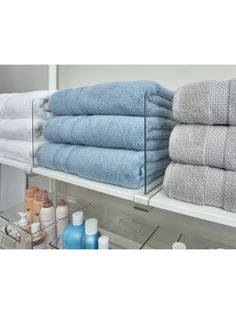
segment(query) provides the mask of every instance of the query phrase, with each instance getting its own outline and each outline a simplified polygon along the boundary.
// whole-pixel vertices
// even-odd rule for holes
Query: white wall
[[[0,93],[25,92],[35,90],[48,89],[48,65],[0,65]]]
[[[35,90],[48,89],[48,65],[0,65],[0,93],[25,92]],[[1,176],[0,181],[0,209],[4,209],[14,205],[23,201],[24,194],[25,180],[25,176],[24,171],[14,168],[0,165],[0,172]],[[44,180],[46,186],[48,180]]]
[[[209,79],[228,79],[236,77],[236,65],[161,65],[58,65],[58,88],[61,89],[77,87],[83,85],[89,85],[108,81],[131,80],[141,80],[145,79],[158,81],[167,87],[174,89],[190,82]]]

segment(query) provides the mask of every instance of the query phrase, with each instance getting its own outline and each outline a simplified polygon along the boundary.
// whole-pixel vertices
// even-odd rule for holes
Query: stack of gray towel
[[[177,90],[174,97],[173,108],[174,119],[180,124],[175,127],[170,137],[169,150],[170,156],[173,161],[168,167],[165,174],[164,185],[164,190],[169,197],[180,200],[202,205],[209,205],[219,207],[229,211],[236,212],[236,79],[226,81],[206,81],[189,84]]]

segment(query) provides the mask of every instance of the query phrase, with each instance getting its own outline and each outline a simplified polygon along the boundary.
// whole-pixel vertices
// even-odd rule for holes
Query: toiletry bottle
[[[174,242],[172,245],[172,249],[186,249],[186,245],[182,242]]]
[[[17,223],[20,228],[30,233],[31,231],[31,227],[28,221],[27,217],[27,213],[21,212],[17,213],[19,214],[21,218]]]
[[[85,231],[85,227],[83,215],[83,212],[79,211],[78,211],[72,214],[72,224],[69,224],[66,228],[64,232],[62,237],[63,247],[65,249],[83,249],[83,239]]]
[[[43,206],[43,195],[48,192],[44,190],[40,190],[35,193],[35,197],[33,201],[33,222],[39,222],[40,220],[40,211]]]
[[[25,193],[25,200],[24,204],[25,210],[27,214],[27,218],[30,224],[31,223],[33,222],[33,203],[36,191],[38,190],[38,188],[32,187],[28,189],[27,189]]]
[[[69,209],[67,204],[64,199],[60,199],[60,200],[57,207],[56,208],[56,218],[57,226],[56,224],[57,232],[57,237],[59,238],[63,233],[69,222]]]
[[[98,230],[98,223],[97,219],[93,218],[89,218],[91,219],[87,219],[85,223],[85,234],[83,240],[83,245],[84,249],[98,249],[98,239],[101,235],[99,231]]]
[[[31,224],[32,243],[32,248],[35,249],[46,249],[46,236],[44,232],[45,231],[40,230],[40,223],[38,222],[36,222]]]
[[[98,243],[98,249],[109,249],[109,237],[107,236],[101,236],[100,238],[99,236]]]
[[[43,228],[47,235],[47,239],[48,243],[52,241],[56,238],[56,226],[55,209],[52,202],[48,197],[48,193],[44,193],[43,196],[43,206],[40,211],[40,218],[41,228],[42,230]]]

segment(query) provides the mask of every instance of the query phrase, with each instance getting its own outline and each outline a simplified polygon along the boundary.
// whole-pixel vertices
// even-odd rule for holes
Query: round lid
[[[19,214],[21,218],[18,222],[18,224],[20,227],[24,227],[24,226],[28,225],[28,223],[27,214],[23,212],[19,212],[18,214]]]
[[[98,243],[98,249],[109,249],[109,237],[107,236],[101,236],[100,238],[99,236]]]
[[[36,223],[32,223],[31,226],[31,233],[34,234],[40,231],[40,223],[38,222],[34,222]]]
[[[28,191],[27,189],[25,193],[26,197],[30,198],[34,198],[35,196],[35,191],[30,189],[28,189]]]
[[[83,217],[83,213],[82,211],[78,211],[72,214],[72,223],[74,226],[78,226],[82,225],[84,221]]]
[[[66,206],[67,204],[65,200],[66,199],[60,199],[58,203],[58,206]]]
[[[174,242],[172,245],[172,249],[186,249],[186,245],[182,242]]]
[[[44,192],[46,193],[43,193],[43,207],[45,208],[54,206],[53,205],[53,204],[51,200],[50,200],[48,196],[48,192]]]
[[[31,187],[27,190],[31,190],[35,192],[34,193],[40,189],[37,187]]]
[[[91,219],[87,219],[85,223],[85,234],[88,235],[93,235],[97,233],[98,231],[98,223],[97,219],[93,218],[89,218]]]
[[[36,192],[35,195],[35,200],[39,202],[42,202],[43,200],[43,196],[46,192],[47,194],[47,191],[41,190],[40,190]]]

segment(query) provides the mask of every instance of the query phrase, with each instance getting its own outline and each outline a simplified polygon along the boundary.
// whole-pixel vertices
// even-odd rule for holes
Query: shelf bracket
[[[137,210],[148,213],[149,212],[150,212],[153,207],[148,205],[138,204],[140,203],[134,203],[133,209],[134,208],[136,210]]]
[[[25,175],[27,176],[31,176],[31,177],[36,175],[38,174],[33,173],[33,166],[31,165],[26,165],[24,171],[25,169]]]

